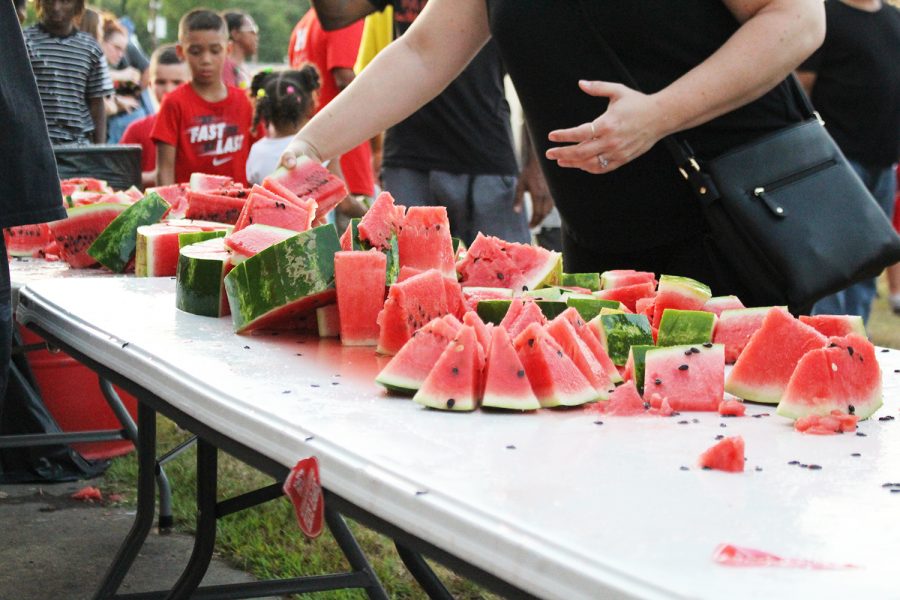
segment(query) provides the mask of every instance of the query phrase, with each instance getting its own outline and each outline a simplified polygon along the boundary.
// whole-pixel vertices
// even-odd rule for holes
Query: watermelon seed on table
[[[321,387],[319,386],[321,385],[317,384],[313,383],[315,384],[311,384],[310,387],[317,388]]]
[[[720,423],[719,427],[724,428],[728,426],[724,423]]]
[[[853,457],[861,457],[861,453],[855,452],[850,455]]]
[[[594,421],[594,424],[599,425],[603,425],[603,421]]]
[[[427,490],[417,490],[415,493],[416,496],[423,495],[428,493]]]
[[[808,464],[808,469],[813,470],[821,470],[823,466],[815,464],[810,464],[809,466]]]
[[[340,382],[332,382],[331,385],[335,386],[340,384]]]
[[[250,348],[250,346],[246,345],[244,346],[243,347],[243,348],[249,350]]]
[[[719,440],[724,439],[724,435],[720,434],[718,435],[716,435],[714,439],[717,440]]]
[[[314,436],[309,436],[304,439],[304,442],[309,442],[313,440],[314,440]]]
[[[800,465],[800,462],[797,460],[793,460],[786,463],[789,465]]]
[[[880,416],[879,421],[893,421],[894,419],[895,418],[891,415],[887,415],[885,416],[881,417]]]
[[[856,435],[859,437],[867,437],[867,434],[866,434],[862,432],[856,432]]]
[[[693,420],[692,418],[692,422],[694,423],[698,423],[700,422],[699,419],[694,418]]]
[[[689,467],[685,466],[681,466],[678,468],[682,471],[689,471]]]
[[[516,446],[514,445],[507,445],[505,449],[514,450],[516,449]]]
[[[763,471],[763,468],[759,466],[756,466],[754,470],[758,472]]]
[[[680,420],[682,421],[678,421],[678,424],[685,425],[689,424],[689,421],[685,420]]]

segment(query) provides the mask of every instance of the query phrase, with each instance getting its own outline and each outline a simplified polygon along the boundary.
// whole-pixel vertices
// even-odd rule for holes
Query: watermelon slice
[[[418,330],[380,372],[376,377],[376,382],[385,387],[388,391],[411,395],[418,390],[446,347],[456,336],[461,326],[456,318],[445,316],[434,319]]]
[[[296,231],[262,224],[252,224],[239,231],[234,231],[225,238],[225,246],[233,253],[232,263],[236,265],[259,253],[263,250],[298,234]]]
[[[506,329],[511,339],[514,339],[529,326],[535,324],[542,326],[548,321],[536,302],[528,300],[514,300],[511,304],[509,310],[499,326]]]
[[[533,391],[542,407],[575,406],[599,399],[598,393],[577,367],[541,325],[532,323],[514,339],[514,345],[525,370]]]
[[[710,312],[667,308],[663,312],[658,331],[657,342],[658,346],[665,346],[691,344],[701,344],[712,341],[714,329],[716,325],[716,315]]]
[[[743,472],[745,465],[745,444],[742,436],[736,436],[725,438],[701,454],[699,461],[699,465],[704,469],[711,469],[720,470],[728,472]]]
[[[444,279],[437,270],[431,269],[403,281],[390,286],[387,300],[377,318],[380,330],[376,352],[383,354],[392,355],[397,353],[415,331],[434,318],[449,314],[446,300]]]
[[[168,220],[160,223],[138,226],[135,259],[135,274],[139,277],[156,277],[176,275],[179,253],[181,234],[187,233],[208,232],[214,234],[208,237],[223,237],[231,227],[220,223],[186,220]]]
[[[406,207],[400,205],[396,205],[394,199],[389,192],[381,192],[377,197],[372,205],[360,221],[358,228],[360,238],[372,246],[381,249],[387,249],[389,240],[394,236],[398,235],[404,223]]]
[[[179,254],[179,260],[176,275],[176,307],[181,310],[196,315],[219,317],[231,314],[224,288],[224,278],[232,267],[231,256],[224,244],[224,238],[220,237],[181,247]]]
[[[719,296],[710,298],[703,306],[701,310],[714,313],[719,317],[724,310],[732,310],[745,308],[745,307],[739,298],[733,294],[728,296]]]
[[[94,241],[87,250],[88,254],[113,272],[122,273],[131,264],[135,256],[137,241],[137,231],[140,226],[156,223],[167,213],[170,205],[159,195],[152,192],[139,201],[130,206],[113,220]]]
[[[720,345],[707,344],[703,345],[687,345],[648,349],[645,356],[644,397],[649,399],[652,406],[659,407],[664,398],[674,411],[717,411],[724,395],[724,346]]]
[[[650,282],[644,282],[608,289],[602,289],[594,294],[597,298],[621,302],[630,312],[637,312],[637,302],[642,299],[647,298],[654,298],[656,293],[656,287],[654,283]]]
[[[490,349],[492,335],[493,325],[486,325],[478,316],[474,311],[470,311],[463,314],[462,324],[471,326],[475,330],[478,342],[483,352],[480,363],[482,369],[484,366],[484,362]]]
[[[662,275],[658,283],[655,305],[654,319],[651,323],[653,327],[658,329],[665,309],[670,308],[686,310],[701,310],[706,303],[711,297],[711,292],[709,287],[702,283],[690,278],[670,275]]]
[[[262,224],[292,230],[298,232],[308,230],[313,222],[314,214],[283,199],[274,200],[256,192],[251,192],[234,226],[236,232],[251,224]]]
[[[442,410],[471,411],[478,408],[481,375],[477,357],[480,350],[475,331],[471,326],[463,325],[455,339],[448,344],[413,398],[414,401],[425,406]]]
[[[533,391],[524,367],[505,329],[496,327],[492,334],[489,353],[484,373],[484,377],[482,406],[486,407],[525,411],[539,409],[541,405]]]
[[[755,307],[749,308],[729,309],[722,311],[715,328],[713,343],[725,344],[725,358],[726,364],[734,364],[741,354],[752,336],[761,326],[771,307]],[[781,306],[781,310],[787,310]]]
[[[153,187],[146,189],[147,193],[154,192],[158,193],[170,205],[169,218],[183,218],[185,212],[187,208],[187,190],[189,189],[187,184],[182,183],[180,184],[174,184],[166,186]]]
[[[317,330],[319,337],[323,338],[334,337],[339,337],[341,332],[340,327],[340,319],[339,310],[337,304],[331,304],[316,308],[316,318]]]
[[[51,222],[48,225],[58,246],[60,258],[66,261],[72,268],[83,268],[92,266],[97,264],[97,260],[88,254],[87,250],[107,226],[128,207],[119,203],[100,203],[79,206],[67,209],[67,219]]]
[[[191,190],[188,190],[186,194],[186,209],[184,213],[185,218],[199,220],[212,221],[229,224],[235,224],[242,210],[246,199]]]
[[[881,372],[875,354],[874,346],[864,337],[852,333],[844,337],[830,337],[828,347],[813,349],[804,354],[791,375],[777,408],[775,412],[786,417],[796,419],[813,415],[826,416],[835,410],[854,415],[862,420],[867,419],[881,407],[883,397]]]
[[[478,233],[475,239],[463,258],[456,265],[461,284],[465,287],[492,288],[507,288],[517,291],[521,291],[524,283],[520,281],[521,274],[511,257],[501,248],[500,239]]]
[[[853,333],[867,338],[865,324],[861,316],[857,315],[818,315],[812,316],[800,315],[798,320],[812,327],[827,337],[842,337]]]
[[[424,270],[436,269],[445,277],[456,279],[456,274],[450,229],[446,208],[434,206],[417,206],[408,208],[404,222],[398,237],[401,267],[408,266]]]
[[[229,187],[235,182],[231,177],[227,176],[198,173],[193,173],[190,178],[189,183],[189,189],[201,192],[208,192],[220,190]]]
[[[29,257],[37,255],[43,251],[45,247],[55,240],[48,224],[44,223],[18,226],[8,228],[3,231],[6,249],[8,256]]]
[[[811,327],[794,318],[784,310],[779,308],[773,308],[768,311],[759,330],[753,335],[740,355],[725,383],[725,390],[734,395],[747,400],[769,404],[778,404],[798,362],[808,351],[826,346],[828,339]]]
[[[379,334],[378,316],[384,305],[386,285],[385,275],[386,257],[382,252],[375,250],[367,251],[339,251],[334,256],[334,267],[337,302],[340,315],[340,335],[342,344],[354,346],[377,346]]]
[[[613,383],[609,374],[577,332],[572,324],[565,316],[559,315],[546,325],[546,330],[563,350],[581,372],[593,386],[597,393],[599,400],[607,400],[615,385]]]
[[[289,190],[296,196],[302,198],[312,197],[317,206],[316,221],[322,221],[331,210],[347,196],[348,192],[346,186],[342,180],[328,171],[320,164],[308,158],[301,158],[293,169],[278,168],[273,174],[266,178],[271,183],[277,183]]]
[[[224,279],[235,331],[241,333],[270,327],[296,328],[301,319],[313,313],[314,308],[335,302],[334,275],[334,255],[339,249],[337,233],[333,225],[325,225],[299,233],[291,232],[293,236],[263,250],[235,266]]]
[[[573,326],[583,341],[592,352],[605,371],[610,377],[611,382],[615,384],[621,383],[623,379],[609,355],[603,347],[598,337],[594,332],[580,316],[575,309],[570,309],[563,312],[560,316],[567,319]]]
[[[606,271],[600,275],[600,290],[606,290],[624,287],[633,285],[650,283],[655,290],[657,283],[654,273],[627,269],[620,269]]]
[[[559,284],[562,272],[562,257],[560,253],[531,244],[524,244],[499,240],[501,248],[513,261],[520,274],[519,283],[522,290],[533,290],[549,286],[554,286]]]

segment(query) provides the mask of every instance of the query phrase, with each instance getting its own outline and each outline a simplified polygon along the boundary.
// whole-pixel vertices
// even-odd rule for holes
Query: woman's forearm
[[[722,0],[742,23],[733,36],[712,56],[667,87],[651,97],[658,104],[663,136],[699,125],[739,107],[761,96],[780,82],[821,44],[824,38],[825,26],[824,6],[820,0]]]
[[[354,81],[312,119],[298,134],[288,150],[298,149],[305,143],[312,147],[323,161],[343,153],[407,117],[440,93],[464,68],[489,38],[484,0],[432,0],[407,32],[378,55]]]

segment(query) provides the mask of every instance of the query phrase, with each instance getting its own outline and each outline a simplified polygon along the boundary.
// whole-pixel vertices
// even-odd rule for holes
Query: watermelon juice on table
[[[386,287],[386,256],[381,252],[374,249],[367,251],[340,251],[334,254],[334,267],[337,303],[340,319],[340,334],[342,345],[377,346],[380,329],[377,320],[379,314],[383,307]]]

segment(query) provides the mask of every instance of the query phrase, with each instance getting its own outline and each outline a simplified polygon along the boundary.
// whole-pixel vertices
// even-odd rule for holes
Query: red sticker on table
[[[313,456],[299,460],[291,470],[283,486],[283,491],[290,499],[293,505],[299,526],[303,533],[310,538],[314,538],[320,535],[322,531],[324,518],[324,499],[319,475],[318,460]]]

